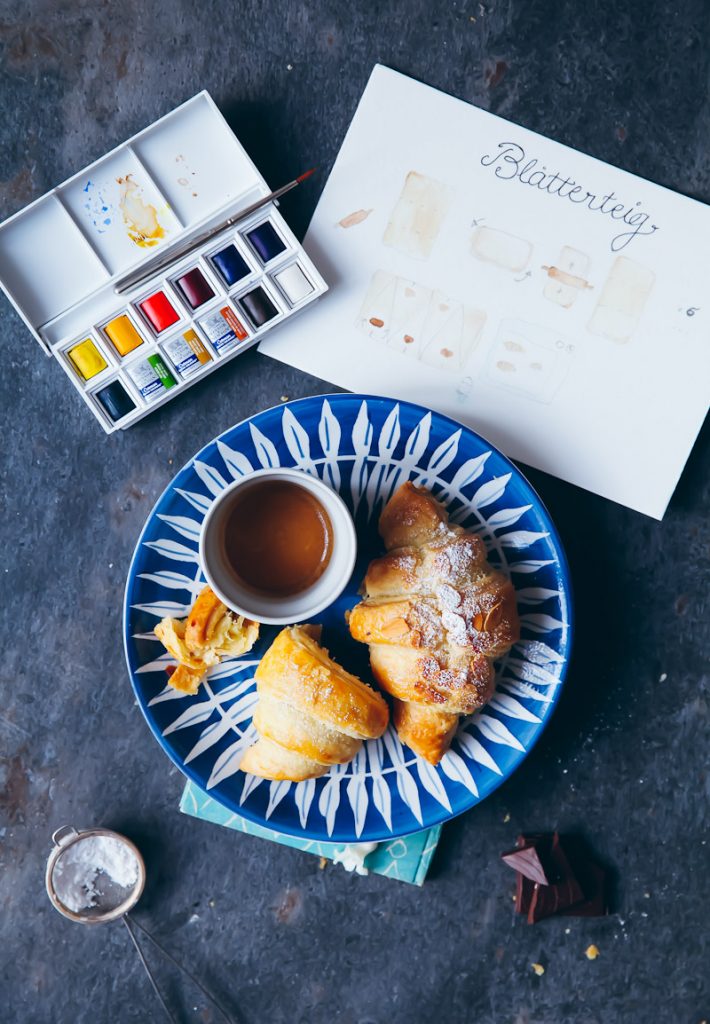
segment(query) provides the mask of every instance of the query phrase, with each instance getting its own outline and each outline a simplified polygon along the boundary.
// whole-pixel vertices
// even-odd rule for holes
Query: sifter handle
[[[126,913],[122,918],[141,961],[147,973],[154,991],[169,1018],[175,1024],[175,1020],[164,999],[158,987],[133,930],[135,928],[139,929],[169,961],[189,979],[193,982],[206,998],[219,1012],[228,1024],[235,1024],[225,1009],[191,972],[177,961],[145,927],[141,925]]]

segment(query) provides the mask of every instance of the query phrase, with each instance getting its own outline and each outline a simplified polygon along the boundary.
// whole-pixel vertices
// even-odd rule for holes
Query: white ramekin
[[[343,499],[321,480],[297,469],[269,469],[256,472],[234,482],[215,499],[203,522],[199,548],[200,561],[207,582],[218,597],[232,610],[251,619],[267,624],[292,624],[312,618],[338,598],[351,577],[356,559],[357,541],[353,520]],[[331,522],[333,534],[333,548],[329,563],[321,576],[312,586],[297,594],[285,597],[260,594],[238,582],[226,564],[223,548],[220,542],[224,515],[228,513],[235,492],[265,481],[285,481],[296,483],[312,493],[326,510]]]

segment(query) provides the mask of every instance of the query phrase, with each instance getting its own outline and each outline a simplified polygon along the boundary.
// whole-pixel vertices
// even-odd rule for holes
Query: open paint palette
[[[328,288],[271,201],[128,290],[116,290],[122,279],[161,256],[224,223],[271,192],[207,92],[202,92],[0,225],[0,284],[36,339],[57,360],[107,433],[131,424],[254,344],[269,330],[323,294]]]

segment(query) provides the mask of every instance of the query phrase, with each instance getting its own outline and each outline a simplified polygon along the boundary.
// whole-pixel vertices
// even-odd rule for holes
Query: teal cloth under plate
[[[424,881],[440,836],[441,825],[381,843],[365,859],[365,865],[368,871],[420,886]],[[332,860],[336,852],[345,849],[345,844],[324,843],[282,834],[249,821],[215,801],[192,783],[187,781],[179,805],[182,812],[247,834],[253,835]]]

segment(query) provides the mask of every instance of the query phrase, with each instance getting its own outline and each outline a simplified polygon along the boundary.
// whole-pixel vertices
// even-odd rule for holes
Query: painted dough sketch
[[[471,240],[471,254],[477,259],[491,263],[505,270],[518,273],[526,268],[532,255],[533,247],[531,243],[501,230],[477,226],[474,231]]]
[[[574,353],[574,345],[567,339],[543,327],[512,318],[501,320],[497,334],[487,357],[486,376],[490,383],[496,386],[517,392],[527,397],[546,404],[550,403],[567,377]]]
[[[425,261],[430,256],[451,201],[451,191],[447,185],[415,171],[410,171],[407,175],[398,200],[392,212],[383,237],[383,244]]]
[[[382,270],[377,270],[373,275],[355,325],[372,339],[385,344],[389,348],[436,368],[458,372],[463,369],[476,346],[486,320],[486,313],[482,310],[468,307],[439,290],[433,289]]]
[[[604,336],[619,343],[624,343],[630,340],[637,327],[654,284],[655,274],[648,268],[626,257],[616,257],[604,284],[596,307],[588,325],[588,329],[590,333]]]

